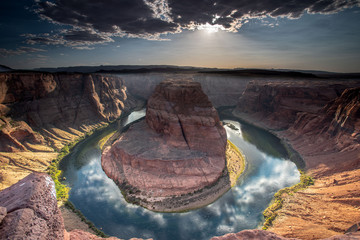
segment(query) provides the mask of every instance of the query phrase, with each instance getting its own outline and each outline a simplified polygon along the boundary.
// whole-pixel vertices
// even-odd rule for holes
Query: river
[[[77,146],[65,160],[59,165],[66,179],[65,183],[71,187],[69,200],[91,221],[106,234],[124,239],[135,237],[142,238],[151,238],[155,240],[210,239],[211,237],[258,227],[263,221],[262,213],[271,201],[272,197],[279,189],[293,185],[299,182],[300,175],[294,163],[289,160],[285,150],[278,139],[269,133],[249,125],[241,124],[237,121],[223,119],[224,123],[232,123],[236,128],[225,127],[228,139],[234,143],[246,156],[247,168],[234,187],[215,202],[203,208],[184,213],[156,213],[125,201],[120,191],[113,181],[106,176],[101,167],[101,153],[98,143],[106,132],[91,136]],[[119,127],[122,127],[144,116],[145,110],[132,112]]]

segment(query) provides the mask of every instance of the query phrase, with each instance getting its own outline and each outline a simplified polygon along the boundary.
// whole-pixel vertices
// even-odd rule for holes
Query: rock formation
[[[226,173],[225,164],[226,133],[220,122],[216,111],[207,97],[202,91],[199,83],[186,80],[177,81],[169,80],[159,84],[148,101],[146,119],[131,126],[112,146],[105,149],[102,158],[102,166],[107,175],[117,183],[122,190],[126,191],[127,198],[151,209],[165,211],[171,211],[189,208],[187,205],[196,203],[193,193],[216,184]],[[193,202],[175,198],[181,195],[192,196]],[[226,176],[220,183],[225,186],[229,186]],[[203,198],[212,191],[199,192]],[[222,192],[229,188],[225,187],[216,191]],[[165,206],[167,201],[169,206]],[[170,205],[173,209],[168,209]]]
[[[209,240],[301,240],[298,238],[289,238],[283,237],[279,235],[269,231],[259,230],[246,230],[236,233],[232,233],[217,237],[214,237]],[[360,238],[360,232],[352,232],[354,233],[349,233],[332,237],[330,238],[322,239],[325,240],[355,240]],[[306,238],[309,239],[311,238]]]
[[[306,134],[309,138],[318,137],[322,134],[323,141],[330,140],[334,141],[334,145],[331,147],[335,147],[339,150],[343,150],[353,146],[354,142],[360,143],[360,87],[356,88],[350,88],[345,90],[341,95],[324,106],[317,114],[301,113],[298,117],[290,130],[295,134]]]
[[[6,209],[6,214],[1,223],[0,228],[0,239],[64,239],[64,226],[61,214],[57,206],[55,187],[54,183],[48,175],[39,173],[37,174],[32,174],[10,187],[4,190],[0,194],[0,206]]]
[[[57,204],[55,193],[55,188],[54,183],[48,175],[41,173],[33,173],[10,187],[0,192],[0,239],[24,239],[29,240],[38,239],[61,240],[101,240],[104,239],[87,232],[77,229],[67,232],[64,228],[63,218]],[[237,239],[242,240],[255,239],[268,240],[266,239],[283,240],[291,240],[268,231],[254,230],[245,230],[238,233],[233,233],[218,237],[214,237],[210,240],[218,240]],[[331,238],[331,240],[344,240],[357,239],[359,236],[358,227],[354,225],[352,232]],[[114,236],[106,239],[113,240],[120,240]],[[133,238],[129,240],[141,240],[143,239]]]
[[[341,95],[341,92],[347,88],[352,83],[344,84],[339,84],[338,82],[330,83],[322,81],[314,81],[308,80],[302,81],[298,80],[294,81],[284,81],[269,80],[265,81],[253,81],[249,83],[239,100],[235,112],[241,112],[249,115],[254,119],[259,120],[267,125],[266,127],[277,130],[289,128],[295,121],[297,117],[297,114],[303,112],[315,114],[330,101]]]
[[[44,73],[0,73],[0,190],[7,187],[26,176],[31,171],[44,171],[52,159],[56,158],[57,153],[64,145],[75,140],[92,130],[118,118],[123,111],[134,105],[133,100],[129,98],[125,87],[121,79],[115,76],[94,74],[70,74],[60,73],[56,74]]]
[[[360,218],[358,207],[360,203],[359,192],[360,171],[359,112],[360,105],[359,98],[359,91],[360,81],[352,80],[342,81],[330,80],[326,81],[296,81],[289,83],[280,81],[256,82],[250,83],[240,100],[234,114],[258,126],[270,129],[278,136],[289,143],[294,149],[300,153],[306,164],[307,173],[312,175],[316,184],[300,191],[291,196],[284,197],[283,207],[276,214],[281,217],[275,219],[270,230],[285,237],[294,237],[302,239],[321,239],[344,233],[350,226]],[[346,234],[343,238],[335,237],[331,239],[350,239]]]
[[[0,239],[20,239],[33,240],[37,239],[60,240],[99,240],[104,239],[78,229],[68,232],[65,230],[62,216],[57,204],[54,181],[48,175],[41,173],[33,173],[10,187],[0,192]],[[113,237],[105,239],[114,240],[119,240],[118,238]],[[142,240],[140,239],[131,239],[134,240]]]

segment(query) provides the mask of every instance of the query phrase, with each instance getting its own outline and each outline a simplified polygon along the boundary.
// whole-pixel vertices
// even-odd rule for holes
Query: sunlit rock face
[[[225,163],[226,133],[219,120],[217,112],[201,89],[201,84],[187,80],[168,80],[159,84],[148,101],[146,119],[134,124],[110,147],[105,150],[102,157],[102,166],[107,175],[111,178],[123,189],[133,188],[130,194],[135,193],[134,197],[145,199],[149,201],[157,201],[174,196],[191,193],[215,183],[224,173]]]
[[[121,80],[115,76],[110,76],[97,74],[33,73],[0,73],[0,151],[9,151],[14,152],[19,151],[34,150],[27,144],[41,144],[45,145],[44,137],[48,139],[54,139],[52,144],[59,149],[62,146],[58,146],[55,142],[62,138],[68,139],[68,136],[62,136],[59,132],[64,132],[76,133],[84,131],[90,126],[104,122],[111,121],[119,117],[126,108],[125,103],[127,100],[126,88]],[[22,122],[13,122],[22,120]]]
[[[40,173],[34,173],[10,187],[0,192],[0,206],[6,209],[5,213],[6,213],[0,225],[0,239],[64,239],[64,226],[62,217],[60,211],[57,206],[55,187],[54,183],[48,175]]]
[[[167,139],[168,143],[174,146],[187,147],[192,150],[196,150],[207,153],[210,155],[225,156],[226,137],[226,133],[219,120],[218,114],[206,95],[202,91],[200,83],[185,80],[181,81],[164,81],[157,86],[154,93],[148,101],[146,116],[146,121],[149,127],[156,132],[161,134]]]

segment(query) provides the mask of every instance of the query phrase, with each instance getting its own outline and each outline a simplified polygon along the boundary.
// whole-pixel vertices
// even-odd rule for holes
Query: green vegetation
[[[117,131],[118,130],[114,130],[112,131],[108,134],[103,137],[99,142],[98,144],[101,150],[103,150],[103,148],[106,143]]]
[[[108,126],[108,124],[106,124],[92,131],[88,132],[74,141],[69,143],[62,148],[59,153],[59,154],[56,159],[52,160],[49,167],[48,168],[47,172],[51,177],[55,183],[55,187],[57,196],[57,200],[60,202],[66,202],[68,199],[69,187],[64,184],[60,182],[61,173],[63,173],[59,169],[59,164],[70,152],[78,143],[96,132],[103,130],[104,128]]]
[[[69,192],[70,188],[64,184],[60,182],[62,172],[59,170],[59,166],[60,162],[64,159],[77,144],[86,138],[95,133],[103,130],[109,124],[106,124],[92,131],[88,132],[74,141],[66,145],[61,149],[57,158],[53,160],[48,168],[47,172],[53,180],[55,184],[56,193],[58,202],[63,202],[65,206],[71,210],[85,223],[89,226],[89,228],[93,230],[97,236],[104,237],[109,237],[100,230],[96,228],[94,224],[90,221],[86,219],[84,215],[78,210],[75,207],[69,200],[68,202]]]
[[[300,170],[300,181],[298,184],[279,190],[274,196],[272,203],[263,213],[265,220],[263,227],[263,231],[269,228],[272,224],[277,215],[277,210],[281,209],[283,205],[284,201],[284,195],[291,195],[291,196],[298,191],[306,188],[309,186],[314,184],[313,180],[310,176],[306,175],[304,171]]]
[[[70,150],[68,145],[67,145],[62,148],[62,149],[56,159],[53,160],[48,168],[48,173],[51,177],[55,183],[56,194],[57,196],[57,200],[63,202],[67,201],[68,197],[69,187],[64,184],[60,182],[59,178],[61,174],[61,170],[58,169],[60,161],[67,155],[69,154]]]
[[[93,230],[97,236],[105,238],[110,236],[107,235],[103,232],[97,228],[96,227],[91,221],[87,220],[83,214],[77,209],[75,207],[70,201],[66,201],[65,203],[65,207],[66,207],[75,213],[81,220],[83,222],[87,224],[91,230]]]

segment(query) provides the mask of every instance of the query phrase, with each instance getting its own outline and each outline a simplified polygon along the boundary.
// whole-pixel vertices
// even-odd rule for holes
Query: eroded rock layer
[[[359,181],[360,171],[360,143],[359,139],[360,125],[359,109],[360,105],[360,97],[359,81],[354,80],[342,81],[329,80],[329,81],[316,81],[294,82],[290,83],[277,81],[269,82],[252,82],[239,100],[239,104],[234,114],[243,119],[265,128],[272,129],[274,133],[287,142],[297,151],[301,154],[306,164],[307,173],[313,177],[315,184],[290,196],[284,196],[283,207],[277,212],[277,216],[270,230],[285,237],[294,237],[302,239],[321,239],[344,233],[353,223],[358,221],[360,214],[358,207],[360,203],[359,193],[360,189]],[[343,239],[351,239],[346,234]],[[342,239],[336,237],[332,239]]]
[[[225,166],[226,133],[220,122],[216,111],[207,97],[202,91],[199,83],[186,80],[177,81],[169,80],[161,83],[157,86],[154,93],[148,101],[146,119],[132,125],[112,146],[105,149],[102,158],[102,166],[107,175],[112,178],[123,190],[132,189],[127,192],[129,200],[133,197],[143,205],[156,210],[167,210],[160,206],[166,199],[182,195],[191,194],[208,186],[212,186],[222,177],[226,175]],[[229,180],[222,182],[224,186],[229,186]],[[148,202],[159,202],[155,205]],[[228,187],[224,187],[225,192]]]
[[[45,171],[51,160],[57,157],[58,151],[68,143],[76,140],[92,130],[120,117],[121,113],[134,105],[127,95],[126,88],[121,79],[115,76],[95,74],[37,73],[0,73],[0,189],[4,189],[34,171]]]

